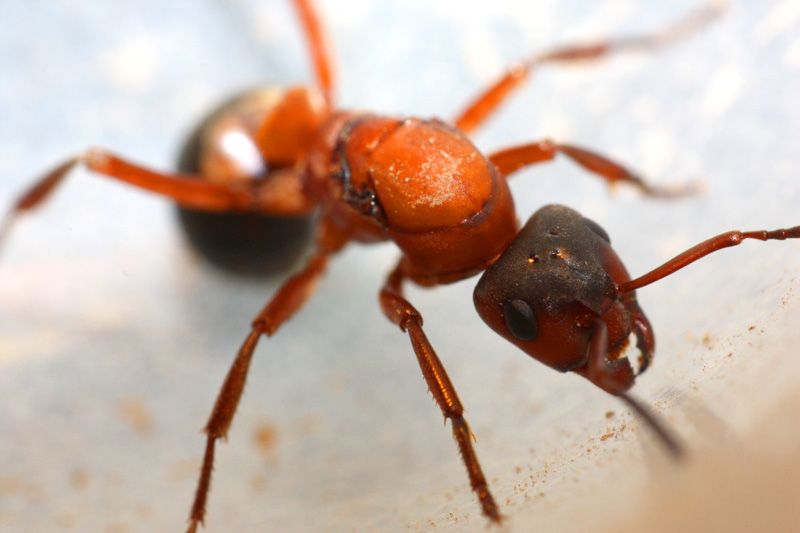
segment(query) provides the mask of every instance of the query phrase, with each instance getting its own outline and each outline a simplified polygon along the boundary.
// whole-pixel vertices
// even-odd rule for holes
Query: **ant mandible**
[[[409,337],[428,387],[451,427],[483,514],[496,523],[502,518],[480,467],[460,400],[440,360],[423,331],[421,315],[402,294],[406,279],[426,287],[450,283],[484,272],[473,293],[479,315],[492,329],[538,360],[561,372],[574,371],[610,394],[619,397],[648,422],[670,452],[680,454],[680,445],[646,407],[627,393],[652,360],[655,345],[652,328],[636,300],[635,291],[709,254],[744,241],[800,238],[800,226],[776,231],[727,232],[705,241],[633,281],[599,225],[567,207],[551,205],[538,210],[520,230],[506,179],[519,169],[563,155],[611,184],[626,183],[653,197],[680,195],[688,190],[653,188],[621,165],[583,148],[547,140],[519,145],[484,157],[467,138],[540,66],[598,59],[619,51],[655,49],[691,33],[714,17],[719,9],[706,6],[658,34],[604,41],[590,46],[563,46],[516,63],[449,124],[436,119],[396,118],[335,109],[333,62],[312,0],[293,0],[312,55],[316,85],[258,90],[241,95],[209,115],[186,144],[177,174],[154,172],[96,148],[68,160],[37,181],[15,204],[0,228],[1,244],[19,215],[40,205],[79,163],[100,174],[167,196],[177,202],[190,241],[212,260],[236,269],[247,258],[261,261],[303,233],[315,219],[316,248],[304,267],[287,281],[258,314],[225,379],[205,429],[207,441],[189,526],[191,533],[204,521],[216,441],[227,435],[243,391],[252,355],[262,335],[271,336],[306,303],[330,258],[351,241],[368,243],[392,240],[403,253],[379,294],[382,311]],[[640,362],[637,374],[624,352],[631,336],[635,337]]]

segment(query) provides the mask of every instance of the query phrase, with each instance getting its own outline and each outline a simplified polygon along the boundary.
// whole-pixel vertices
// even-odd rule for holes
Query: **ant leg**
[[[12,225],[21,214],[39,207],[64,180],[67,174],[79,164],[84,164],[89,170],[171,198],[184,207],[213,212],[263,212],[278,215],[298,215],[310,212],[312,207],[290,175],[278,176],[267,184],[221,184],[199,179],[191,174],[167,174],[156,172],[126,161],[102,149],[94,148],[81,155],[72,158],[62,163],[40,179],[21,196],[6,215],[0,227],[0,248],[10,231]]]
[[[382,309],[388,318],[399,326],[401,330],[408,333],[423,374],[430,391],[445,417],[451,421],[454,437],[467,470],[472,489],[477,495],[481,505],[483,514],[496,523],[502,519],[498,508],[490,491],[471,441],[474,438],[463,415],[464,410],[444,367],[427,338],[422,328],[422,316],[402,295],[403,265],[402,261],[391,274],[380,294],[380,301]]]
[[[509,148],[490,155],[489,159],[503,175],[508,175],[524,167],[554,159],[557,154],[563,154],[581,166],[602,178],[612,185],[620,182],[632,185],[648,196],[664,198],[672,198],[697,192],[697,187],[690,184],[661,188],[650,185],[634,173],[621,165],[591,151],[571,145],[546,140]]]
[[[308,261],[304,269],[288,279],[256,317],[253,322],[251,331],[240,348],[219,392],[212,411],[204,430],[207,435],[207,441],[199,479],[190,515],[189,533],[195,533],[198,525],[204,521],[207,498],[210,486],[216,439],[226,438],[245,385],[251,359],[255,348],[262,334],[271,337],[285,321],[289,319],[302,307],[312,294],[320,277],[324,272],[330,256],[341,248],[346,243],[340,235],[325,232],[324,225],[318,250]]]
[[[455,120],[455,126],[468,134],[485,121],[513,91],[521,86],[536,68],[551,63],[573,63],[582,61],[597,60],[614,53],[628,51],[652,51],[680,40],[699,30],[719,15],[724,7],[721,3],[709,3],[662,30],[651,34],[617,39],[609,39],[586,45],[569,45],[557,47],[551,50],[512,64],[504,75],[471,103]]]
[[[312,58],[313,66],[319,87],[322,91],[328,106],[331,106],[333,99],[334,81],[334,72],[333,61],[327,38],[320,23],[318,9],[311,0],[293,0],[294,6],[300,19]]]
[[[785,229],[779,229],[771,231],[761,230],[743,232],[739,231],[730,231],[711,238],[689,249],[650,272],[640,277],[621,284],[617,288],[617,294],[624,294],[655,282],[667,276],[709,254],[728,247],[739,245],[746,239],[755,239],[763,241],[772,240],[780,240],[800,238],[800,225]]]
[[[677,440],[648,408],[626,392],[634,385],[635,377],[629,361],[625,359],[610,361],[607,358],[608,331],[606,323],[599,318],[595,324],[590,340],[589,352],[586,366],[574,371],[583,376],[600,388],[612,395],[620,398],[640,416],[651,427],[670,453],[678,459],[683,453],[683,448]]]

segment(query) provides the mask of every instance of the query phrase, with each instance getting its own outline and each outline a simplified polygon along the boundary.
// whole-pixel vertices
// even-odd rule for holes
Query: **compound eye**
[[[610,238],[607,232],[598,224],[592,220],[586,217],[582,217],[583,224],[587,227],[594,233],[610,244]]]
[[[538,326],[533,312],[529,305],[523,300],[515,299],[505,303],[503,308],[506,325],[509,331],[519,340],[533,340],[538,334]]]

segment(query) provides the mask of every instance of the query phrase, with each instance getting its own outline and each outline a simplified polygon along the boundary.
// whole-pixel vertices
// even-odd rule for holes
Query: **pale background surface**
[[[180,531],[185,525],[204,442],[200,432],[219,386],[251,318],[279,283],[226,278],[188,253],[167,201],[77,171],[44,210],[18,225],[0,260],[0,531]],[[484,469],[509,521],[502,531],[614,529],[619,526],[703,529],[796,525],[800,456],[799,243],[748,243],[639,292],[641,301],[655,327],[659,343],[655,364],[635,389],[686,440],[695,460],[683,469],[667,461],[651,435],[619,403],[576,376],[562,376],[530,360],[483,326],[470,304],[474,279],[438,290],[409,292],[466,406]],[[653,56],[626,56],[595,67],[544,71],[474,138],[485,151],[546,136],[595,148],[664,183],[702,177],[708,193],[675,203],[646,201],[628,190],[610,196],[603,185],[564,160],[516,177],[513,189],[522,218],[546,202],[567,203],[605,226],[633,275],[641,274],[694,243],[727,229],[772,229],[800,223],[800,102],[800,1],[734,2],[725,18],[692,40]],[[391,246],[349,249],[334,263],[313,304],[259,349],[229,443],[219,447],[207,531],[486,530],[451,437],[425,387],[408,341],[379,312],[376,292],[397,256]],[[206,109],[237,89],[269,81],[291,83],[309,80],[308,62],[291,12],[284,1],[125,1],[3,0],[0,11],[0,206],[6,206],[31,179],[55,162],[94,143],[159,168],[169,168],[183,135]],[[699,4],[690,0],[662,3],[627,0],[448,2],[321,1],[340,65],[342,107],[449,118],[510,61],[552,44],[582,37],[629,34],[663,26]],[[260,447],[254,437],[262,427],[275,432],[274,444]]]

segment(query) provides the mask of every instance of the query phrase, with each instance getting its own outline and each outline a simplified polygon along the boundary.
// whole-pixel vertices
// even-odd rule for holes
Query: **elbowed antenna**
[[[772,240],[782,240],[800,238],[800,225],[784,229],[779,229],[771,231],[761,230],[743,232],[737,230],[726,232],[711,238],[689,249],[643,276],[621,284],[617,288],[617,294],[623,294],[653,283],[716,251],[741,244],[746,239],[755,239],[763,241]]]

